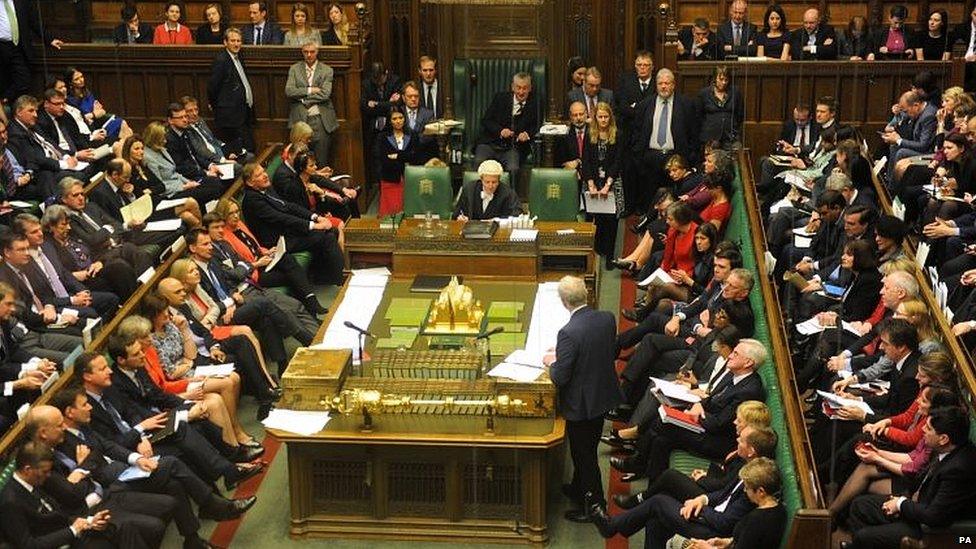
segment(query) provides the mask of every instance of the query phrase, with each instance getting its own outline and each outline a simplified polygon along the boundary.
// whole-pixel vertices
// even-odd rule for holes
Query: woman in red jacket
[[[660,267],[665,272],[669,272],[673,269],[678,269],[686,273],[692,273],[695,266],[694,237],[698,227],[694,210],[684,202],[678,202],[667,208],[666,221],[669,227],[665,238],[665,248]]]

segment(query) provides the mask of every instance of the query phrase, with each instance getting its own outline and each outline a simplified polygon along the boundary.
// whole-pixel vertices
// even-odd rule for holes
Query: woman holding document
[[[618,222],[617,218],[618,206],[623,200],[619,157],[620,149],[617,142],[617,128],[612,108],[608,103],[599,102],[590,123],[590,140],[585,144],[582,159],[581,172],[586,185],[584,202],[586,206],[587,220],[595,220],[596,228],[594,247],[596,252],[605,258],[607,270],[614,268],[611,263],[615,257],[615,245]],[[599,209],[602,213],[590,213],[602,205],[608,207]]]

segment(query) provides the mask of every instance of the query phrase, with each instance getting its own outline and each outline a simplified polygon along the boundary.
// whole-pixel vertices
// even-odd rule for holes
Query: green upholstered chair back
[[[478,171],[471,170],[467,170],[463,172],[462,179],[462,187],[471,181],[475,181],[479,179]],[[510,172],[503,172],[500,178],[500,182],[509,186],[511,186],[510,176]]]
[[[275,173],[282,163],[282,158],[279,153],[279,155],[274,155],[270,162],[268,164],[266,168],[266,172],[268,175],[269,179],[273,179]]]
[[[539,114],[538,118],[541,123],[545,118],[548,103],[546,58],[519,59],[513,58],[458,58],[453,61],[452,93],[455,118],[464,122],[464,149],[466,156],[470,154],[481,132],[481,119],[496,93],[510,89],[512,76],[519,72],[527,72],[532,76],[533,94]]]
[[[447,219],[451,216],[453,202],[450,169],[445,167],[406,166],[404,176],[404,213],[407,217],[428,212],[439,215],[443,219]]]
[[[537,216],[539,221],[573,221],[577,220],[579,209],[579,189],[576,171],[558,168],[532,168],[529,186],[529,212],[531,216]]]

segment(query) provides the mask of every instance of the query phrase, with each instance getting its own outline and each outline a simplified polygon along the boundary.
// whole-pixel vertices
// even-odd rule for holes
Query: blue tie
[[[99,402],[108,413],[109,413],[120,432],[125,433],[132,429],[127,422],[123,419],[118,411],[111,403],[104,399]]]
[[[664,100],[661,111],[658,130],[656,140],[658,145],[663,148],[667,141],[667,128],[669,116],[669,100]]]
[[[210,279],[216,293],[219,301],[226,300],[228,296],[221,286],[219,282],[213,272],[208,268],[206,271]]]

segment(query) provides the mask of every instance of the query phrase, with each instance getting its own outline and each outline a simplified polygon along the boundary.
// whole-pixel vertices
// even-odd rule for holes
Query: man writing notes
[[[499,183],[503,170],[501,164],[494,160],[486,160],[479,165],[478,171],[479,179],[465,184],[463,188],[453,217],[464,222],[470,219],[481,220],[502,217],[516,216],[522,213],[518,197],[509,186]]]

